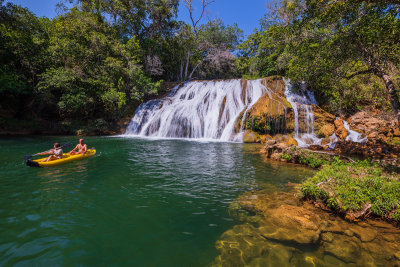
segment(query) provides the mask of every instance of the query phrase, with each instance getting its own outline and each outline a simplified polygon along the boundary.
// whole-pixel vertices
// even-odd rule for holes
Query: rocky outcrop
[[[240,214],[239,219],[245,223],[225,232],[216,243],[216,247],[220,254],[214,261],[214,266],[345,266],[349,265],[356,266],[400,266],[400,229],[384,222],[371,220],[367,222],[350,223],[328,213],[308,202],[301,202],[295,195],[297,190],[293,189],[289,192],[277,192],[273,194],[261,191],[244,194],[236,201],[231,204],[230,213],[235,216]]]
[[[369,140],[374,143],[389,143],[400,145],[400,131],[398,123],[395,117],[387,114],[381,113],[374,113],[370,111],[362,111],[355,114],[348,119],[351,128],[367,135]]]
[[[270,134],[274,135],[279,133],[280,134],[286,132],[292,132],[294,128],[294,118],[292,113],[290,103],[285,99],[284,92],[285,85],[281,76],[272,76],[262,80],[262,84],[268,88],[268,90],[253,106],[246,111],[245,109],[235,123],[235,129],[237,133],[242,129],[262,135]],[[247,86],[247,81],[242,79],[242,92]],[[241,97],[243,98],[248,97],[242,93]],[[244,124],[243,121],[243,116],[245,116]]]
[[[313,106],[314,120],[314,130],[318,137],[323,137],[325,138],[330,136],[334,133],[335,129],[334,121],[336,120],[336,117],[328,112],[327,112],[320,107],[316,106]]]

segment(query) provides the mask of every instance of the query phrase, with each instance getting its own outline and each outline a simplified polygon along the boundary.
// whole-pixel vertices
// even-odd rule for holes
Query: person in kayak
[[[76,144],[76,147],[67,154],[71,155],[75,155],[80,154],[83,156],[86,152],[87,150],[87,146],[84,142],[84,139],[79,139],[79,142],[77,146]]]
[[[37,154],[40,155],[45,155],[52,154],[41,162],[43,162],[54,161],[52,160],[62,159],[63,155],[63,151],[61,147],[60,143],[54,143],[54,149],[52,149],[48,151]]]

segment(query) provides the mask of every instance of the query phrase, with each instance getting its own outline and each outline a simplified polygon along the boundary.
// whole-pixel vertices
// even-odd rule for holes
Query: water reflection
[[[275,184],[279,186],[287,181],[299,181],[303,177],[296,175],[297,168],[274,167],[264,162],[255,152],[258,147],[227,143],[204,143],[173,140],[147,140],[119,138],[87,138],[86,142],[100,151],[96,157],[52,168],[29,168],[21,165],[21,156],[27,151],[38,151],[52,139],[33,139],[21,145],[19,141],[9,143],[10,162],[0,167],[2,174],[0,178],[0,229],[0,265],[102,265],[124,266],[128,265],[143,266],[206,266],[217,254],[213,244],[223,232],[232,227],[235,223],[228,213],[229,203],[244,191],[260,188],[266,184]]]

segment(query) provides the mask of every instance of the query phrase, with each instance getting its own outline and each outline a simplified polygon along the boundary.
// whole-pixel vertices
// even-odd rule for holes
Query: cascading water
[[[230,80],[228,81],[218,81],[190,82],[186,83],[180,88],[176,87],[166,98],[159,100],[153,100],[140,105],[130,123],[125,134],[130,135],[155,137],[166,138],[181,138],[210,139],[224,141],[241,141],[241,133],[234,133],[235,123],[242,111],[249,108],[262,96],[266,93],[270,94],[269,90],[261,83],[261,80],[247,81],[245,85],[241,84],[243,80]],[[247,116],[245,111],[243,116]]]
[[[297,93],[294,91],[290,81],[285,79],[285,95],[287,100],[292,106],[295,118],[295,130],[294,137],[298,143],[298,147],[307,147],[310,145],[320,145],[322,141],[322,138],[318,138],[314,132],[314,115],[312,105],[317,105],[313,92],[306,89],[304,83],[302,83]]]

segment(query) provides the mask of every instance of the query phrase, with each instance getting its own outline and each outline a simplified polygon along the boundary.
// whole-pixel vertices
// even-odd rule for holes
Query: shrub
[[[400,222],[400,183],[398,175],[386,173],[378,166],[367,160],[354,163],[344,163],[337,159],[336,161],[331,164],[326,166],[312,177],[303,182],[301,189],[302,196],[305,198],[323,202],[331,209],[342,212],[362,210],[367,203],[371,204],[371,213],[374,215],[392,219]]]

